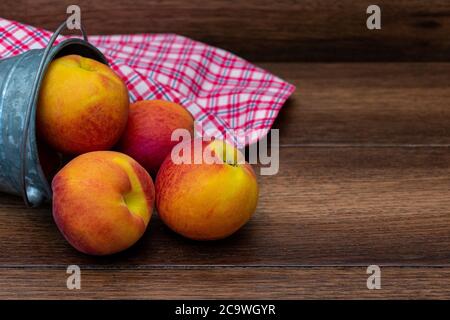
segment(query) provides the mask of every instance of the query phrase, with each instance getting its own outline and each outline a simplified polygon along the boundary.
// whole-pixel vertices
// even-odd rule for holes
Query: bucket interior
[[[76,42],[72,43],[68,43],[67,45],[61,47],[56,53],[51,60],[64,56],[74,54],[82,56],[88,58],[96,60],[102,63],[107,64],[105,57],[97,50],[93,50],[92,46],[87,46],[86,43],[81,43]]]

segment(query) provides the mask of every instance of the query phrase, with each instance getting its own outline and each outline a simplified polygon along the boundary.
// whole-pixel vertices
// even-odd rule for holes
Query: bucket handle
[[[27,190],[26,174],[27,168],[26,164],[27,160],[28,134],[32,110],[37,101],[37,92],[39,85],[41,76],[51,49],[56,39],[61,33],[65,29],[67,28],[67,23],[63,22],[56,30],[51,37],[48,42],[41,59],[36,76],[33,83],[32,92],[36,94],[31,96],[29,101],[25,115],[24,124],[24,129],[22,134],[21,147],[21,164],[20,168],[21,178],[21,186],[23,199],[27,207],[33,207],[28,197]],[[80,30],[84,41],[88,42],[88,38],[84,28],[80,23]]]

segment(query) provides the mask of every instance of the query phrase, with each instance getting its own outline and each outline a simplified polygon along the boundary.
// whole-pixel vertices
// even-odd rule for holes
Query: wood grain
[[[281,110],[274,127],[280,129],[280,143],[284,145],[363,145],[368,146],[405,145],[450,145],[450,63],[359,63],[337,64],[279,63],[266,63],[259,66],[269,70],[295,85],[297,89],[292,97]]]
[[[266,0],[229,1],[217,0],[204,1],[200,0],[136,0],[131,2],[123,0],[103,0],[97,1],[79,0],[75,2],[81,7],[83,22],[90,34],[131,33],[177,33],[224,48],[255,61],[450,61],[450,40],[448,36],[450,29],[450,3],[445,0],[432,0],[428,1],[414,0],[380,0],[376,2],[382,9],[382,30],[369,31],[366,26],[366,8],[374,2],[364,1],[342,0],[338,2],[333,0],[280,0],[275,2]],[[66,7],[74,2],[70,0],[2,0],[0,4],[0,16],[53,30],[65,17]]]
[[[367,299],[450,299],[450,268],[401,268],[387,267],[381,269],[381,290],[368,290],[366,286],[367,276],[365,267],[333,268],[329,267],[315,268],[248,268],[176,269],[81,269],[81,290],[68,290],[66,286],[67,277],[66,268],[0,268],[0,299],[209,299],[346,299],[350,298]]]
[[[129,250],[115,256],[100,258],[90,257],[78,253],[67,244],[54,225],[49,208],[35,209],[24,209],[20,199],[2,195],[0,199],[0,266],[20,266],[39,265],[60,266],[65,264],[116,266],[219,266],[223,265],[244,266],[352,265],[367,265],[372,263],[386,265],[450,265],[450,217],[449,212],[450,148],[282,148],[280,155],[281,162],[279,174],[272,176],[260,176],[261,195],[257,211],[251,222],[239,232],[230,238],[213,243],[187,241],[171,232],[155,217],[142,241]]]

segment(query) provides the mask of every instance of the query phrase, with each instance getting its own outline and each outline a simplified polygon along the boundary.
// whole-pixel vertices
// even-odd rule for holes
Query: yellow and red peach
[[[78,250],[84,253],[94,255],[106,255],[115,253],[126,249],[135,243],[144,233],[149,223],[154,205],[155,192],[152,180],[146,170],[130,157],[122,153],[110,151],[97,151],[83,154],[72,160],[58,172],[52,182],[53,196],[53,217],[59,229],[69,243]]]
[[[181,163],[174,161],[172,154],[176,153],[175,149],[164,161],[158,173],[155,185],[156,191],[156,205],[159,216],[170,229],[188,238],[196,240],[212,240],[224,238],[232,234],[242,227],[250,218],[256,209],[258,197],[258,186],[255,174],[250,165],[244,161],[238,162],[238,156],[243,157],[239,151],[230,145],[218,140],[211,142],[200,141],[201,153],[210,155],[214,161],[208,163],[202,160],[200,164],[194,164],[195,152],[200,152],[195,147],[197,140],[193,140],[180,146],[181,154],[190,148],[191,152],[188,156],[184,153],[183,158],[190,158],[190,163]]]
[[[161,100],[146,100],[139,101],[131,105],[128,123],[118,145],[118,150],[132,157],[142,165],[154,178],[160,166],[173,147],[178,141],[171,141],[172,132],[177,129],[186,129],[193,137],[194,123],[193,118],[189,112],[181,106],[172,102]]]
[[[126,125],[128,115],[129,103],[128,91],[124,83],[116,73],[109,67],[94,60],[76,55],[69,55],[55,59],[50,65],[45,75],[40,91],[36,117],[38,134],[43,140],[56,150],[66,154],[79,154],[92,151],[110,149],[120,137]]]

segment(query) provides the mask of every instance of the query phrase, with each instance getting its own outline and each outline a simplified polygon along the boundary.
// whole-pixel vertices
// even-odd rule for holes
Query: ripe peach
[[[225,238],[241,228],[250,218],[256,209],[258,196],[258,184],[253,170],[247,162],[237,163],[238,155],[243,157],[235,147],[218,140],[212,142],[200,142],[202,153],[209,147],[214,163],[203,162],[198,164],[194,163],[195,154],[196,150],[189,155],[190,163],[180,163],[174,160],[171,154],[166,158],[158,173],[155,186],[156,190],[156,204],[158,213],[163,222],[174,231],[186,237],[197,240],[211,240]],[[193,151],[197,140],[193,140],[182,145],[181,153],[185,153],[187,144]]]
[[[75,158],[59,171],[52,182],[53,196],[53,213],[54,219],[59,229],[70,244],[81,252],[93,255],[103,255],[112,254],[123,250],[134,244],[144,233],[149,223],[154,205],[154,186],[150,175],[135,160],[119,152],[107,151],[98,151],[83,154]]]
[[[177,141],[171,141],[172,132],[177,129],[187,129],[193,137],[194,120],[190,113],[184,108],[176,103],[160,100],[147,100],[145,101],[139,101],[131,105],[128,123],[118,145],[118,150],[132,157],[142,165],[154,178],[160,166]]]
[[[40,91],[36,117],[38,134],[43,139],[56,150],[68,154],[79,154],[91,151],[110,149],[120,137],[126,125],[128,115],[129,103],[128,91],[124,83],[114,71],[107,66],[94,60],[76,55],[68,55],[54,60],[50,65],[45,75]]]

